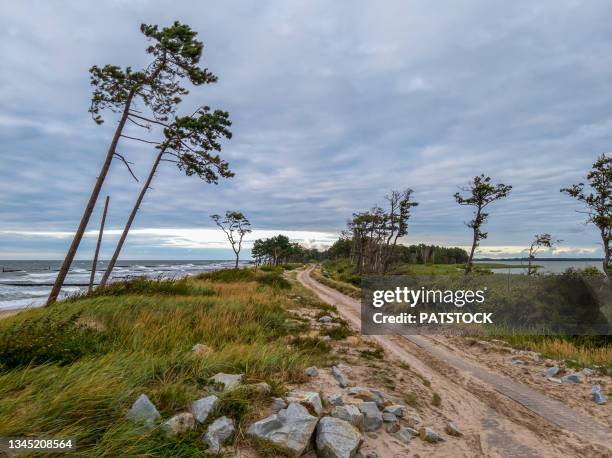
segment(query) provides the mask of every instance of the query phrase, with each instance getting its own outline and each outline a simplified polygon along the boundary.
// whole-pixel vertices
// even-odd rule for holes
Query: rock
[[[272,398],[272,409],[274,412],[278,412],[280,410],[287,408],[287,404],[284,399],[276,397],[277,398]]]
[[[217,454],[221,452],[221,447],[231,441],[235,433],[235,429],[233,420],[224,416],[215,420],[209,427],[202,439],[208,446],[208,450],[210,453]]]
[[[395,433],[399,431],[400,429],[400,425],[398,421],[394,422],[385,424],[385,429],[387,433]]]
[[[364,417],[364,430],[367,432],[371,432],[376,431],[382,427],[383,422],[382,415],[377,406],[375,402],[364,402],[359,405],[359,410],[363,413]]]
[[[195,418],[191,413],[185,412],[176,415],[171,418],[164,423],[161,427],[168,436],[174,436],[185,432],[195,427]]]
[[[547,378],[547,380],[554,383],[561,384],[563,383],[561,379],[552,377]]]
[[[332,416],[343,420],[348,422],[354,426],[360,429],[363,427],[364,416],[356,405],[348,405],[336,406],[332,411]]]
[[[405,428],[402,428],[398,431],[397,436],[401,441],[405,443],[409,443],[413,437],[415,437],[419,435],[418,431],[412,428],[408,427],[403,427]]]
[[[156,422],[161,418],[161,416],[155,406],[145,394],[141,394],[133,404],[127,415],[128,418],[143,424],[147,427],[153,428]]]
[[[343,363],[339,363],[337,366],[341,371],[347,374],[352,374],[353,371],[352,367],[348,365]]]
[[[562,377],[561,376],[561,381],[564,383],[581,383],[583,378],[579,375],[581,374],[574,373],[573,374],[569,374]]]
[[[413,428],[417,428],[422,422],[421,418],[420,417],[416,415],[412,415],[412,416],[405,417],[403,420],[409,427]]]
[[[262,395],[260,396],[265,396],[270,394],[272,390],[271,386],[268,383],[264,382],[261,382],[257,383],[252,385],[252,386],[257,394]]]
[[[191,411],[195,419],[199,423],[204,423],[207,419],[209,415],[216,406],[219,400],[218,396],[212,395],[208,396],[192,402]]]
[[[191,350],[193,354],[197,355],[198,356],[204,356],[209,354],[213,352],[212,348],[206,345],[198,343],[193,346]]]
[[[582,370],[582,374],[586,376],[591,376],[595,374],[595,371],[589,368],[583,368]]]
[[[600,385],[593,385],[592,388],[591,392],[592,394],[592,398],[595,403],[599,405],[603,405],[607,403],[607,399],[603,393]]]
[[[307,408],[310,413],[319,417],[323,411],[323,407],[321,399],[319,393],[315,392],[306,392],[294,390],[287,395],[286,399],[289,404],[294,403],[298,403],[302,405]]]
[[[243,376],[243,374],[232,374],[218,373],[209,379],[215,383],[223,386],[223,390],[226,391],[232,390],[241,384]]]
[[[270,442],[281,449],[297,457],[301,456],[306,450],[310,442],[311,437],[317,425],[318,418],[310,415],[307,409],[298,403],[291,403],[287,408],[279,411],[279,413],[266,418],[252,424],[247,431],[247,435],[262,440]]]
[[[446,433],[452,436],[459,437],[461,437],[463,434],[453,422],[447,422],[445,429]]]
[[[331,371],[331,373],[337,381],[340,387],[344,388],[348,386],[348,381],[346,377],[342,372],[337,366],[332,366]]]
[[[525,361],[519,358],[512,358],[511,360],[511,364],[516,365],[523,365],[528,364]]]
[[[326,315],[319,318],[318,321],[324,323],[328,323],[332,321],[332,317]]]
[[[356,428],[349,423],[338,418],[326,416],[320,420],[316,430],[316,438],[317,456],[325,458],[351,458],[356,456],[359,446],[363,440],[362,436]]]
[[[427,442],[432,443],[442,442],[446,440],[432,429],[427,427],[422,427],[419,431],[419,435],[421,439]]]
[[[397,418],[393,413],[387,412],[383,412],[382,415],[383,422],[390,423],[397,422]]]
[[[374,401],[377,403],[378,407],[382,409],[385,405],[386,401],[390,400],[390,397],[385,393],[379,390],[374,389],[370,389],[370,392],[374,395],[376,400]]]
[[[372,390],[361,387],[353,387],[348,389],[348,394],[350,395],[367,402],[373,402],[382,407],[384,403],[384,399],[380,396],[376,394]]]
[[[319,375],[318,369],[314,366],[310,366],[312,367],[308,367],[305,371],[305,374],[310,377],[315,377]]]
[[[405,406],[394,404],[392,405],[386,406],[383,411],[383,413],[386,412],[391,413],[397,417],[403,418],[407,414]]]
[[[343,399],[341,394],[336,393],[328,395],[327,400],[332,406],[340,406],[344,404]]]
[[[560,369],[556,366],[552,366],[544,370],[543,373],[544,376],[549,378],[554,377],[558,373]]]
[[[328,335],[326,335],[321,338],[321,340],[324,342],[328,342],[332,340],[330,336]]]

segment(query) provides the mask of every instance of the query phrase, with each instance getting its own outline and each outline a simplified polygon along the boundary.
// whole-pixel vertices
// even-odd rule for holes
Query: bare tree
[[[575,184],[568,188],[561,189],[561,192],[565,193],[586,205],[587,223],[591,223],[595,225],[599,231],[604,252],[603,269],[609,279],[612,277],[612,249],[611,245],[612,241],[612,156],[602,154],[594,163],[591,169],[587,175],[587,180],[592,191],[591,193],[585,192],[585,183]]]
[[[107,65],[103,67],[94,66],[90,69],[91,83],[94,88],[91,106],[89,110],[96,124],[103,124],[103,119],[100,112],[106,109],[121,114],[104,161],[77,229],[47,301],[47,306],[56,301],[86,229],[112,161],[115,157],[122,161],[132,173],[127,159],[116,150],[121,137],[151,143],[146,140],[124,134],[124,129],[128,121],[136,127],[144,127],[142,121],[153,123],[165,122],[174,111],[182,96],[189,92],[179,83],[181,79],[186,78],[194,85],[208,84],[216,81],[216,77],[204,69],[198,67],[203,48],[203,44],[195,39],[197,33],[191,30],[189,26],[176,22],[171,26],[159,30],[158,26],[142,24],[141,31],[152,44],[145,51],[153,57],[147,68],[140,71],[133,71],[129,66],[125,70],[113,65]],[[150,112],[152,119],[143,116],[143,112],[135,107],[139,101]]]
[[[547,233],[542,234],[536,234],[529,248],[528,255],[528,275],[532,275],[536,273],[537,269],[533,264],[535,257],[540,248],[544,247],[551,248],[555,245],[561,242],[561,240],[553,240],[551,235]]]
[[[217,184],[219,177],[229,178],[235,176],[229,169],[229,164],[217,155],[211,155],[210,151],[221,151],[220,138],[231,138],[229,113],[217,110],[211,113],[209,107],[201,107],[190,117],[176,117],[173,123],[166,126],[164,130],[165,140],[158,146],[159,152],[155,159],[153,165],[132,209],[112,257],[100,282],[100,286],[105,286],[120,254],[130,229],[146,193],[149,189],[154,176],[161,161],[167,161],[173,163],[188,176],[196,175],[207,183]]]
[[[471,183],[467,186],[459,188],[464,192],[469,194],[464,197],[458,192],[453,195],[458,205],[475,206],[474,217],[467,225],[473,230],[473,237],[471,250],[465,270],[466,274],[471,272],[473,265],[473,259],[475,251],[481,240],[486,239],[488,234],[480,229],[487,220],[489,214],[483,211],[490,203],[508,196],[512,190],[512,186],[501,184],[495,185],[491,183],[491,178],[483,174],[474,177]]]
[[[246,234],[252,232],[250,221],[245,217],[243,213],[236,211],[226,211],[224,219],[219,214],[211,215],[211,219],[215,222],[217,226],[223,230],[229,241],[236,258],[235,263],[235,268],[238,268],[239,264],[239,254],[241,250],[243,238]]]

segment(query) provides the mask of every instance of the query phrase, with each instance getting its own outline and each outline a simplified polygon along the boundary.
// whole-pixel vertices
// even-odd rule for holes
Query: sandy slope
[[[610,456],[612,440],[610,428],[584,415],[545,395],[495,372],[493,368],[479,365],[445,348],[434,340],[416,336],[412,340],[402,336],[371,336],[372,340],[385,348],[386,352],[398,360],[409,364],[431,380],[432,385],[444,398],[443,413],[456,419],[473,439],[468,450],[437,450],[432,456]],[[313,280],[309,269],[298,274],[298,280],[317,294],[323,301],[335,305],[342,316],[357,330],[360,326],[360,306],[359,302]]]

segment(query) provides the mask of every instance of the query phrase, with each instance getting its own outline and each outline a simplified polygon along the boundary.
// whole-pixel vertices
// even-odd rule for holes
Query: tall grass
[[[298,329],[283,306],[289,299],[284,286],[270,280],[258,281],[248,274],[238,279],[232,274],[217,274],[177,282],[143,281],[126,285],[113,285],[92,295],[60,303],[50,308],[31,310],[0,321],[0,342],[12,342],[10,361],[4,346],[0,350],[0,400],[0,436],[33,436],[76,437],[78,446],[77,454],[89,456],[205,456],[201,439],[202,429],[176,439],[164,438],[158,430],[146,433],[125,419],[126,411],[140,393],[146,393],[156,405],[164,418],[187,409],[191,401],[212,391],[207,379],[217,372],[244,373],[247,382],[267,381],[278,392],[284,383],[300,378],[304,367],[317,362],[322,353],[303,346],[287,345]],[[246,389],[222,397],[219,409],[241,423],[256,412],[262,400]],[[85,351],[69,353],[67,358],[57,358],[43,348],[49,343],[49,335],[59,348],[64,341],[78,349],[82,343]],[[206,356],[195,356],[190,350],[195,343],[207,344],[214,350]]]

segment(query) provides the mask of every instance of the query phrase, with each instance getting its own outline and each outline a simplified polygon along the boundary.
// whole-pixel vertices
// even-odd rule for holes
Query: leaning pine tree
[[[221,151],[220,138],[232,138],[229,129],[231,125],[228,113],[220,110],[210,111],[209,107],[202,107],[194,115],[185,117],[178,117],[163,129],[165,140],[157,146],[159,150],[147,179],[143,185],[126,223],[113,255],[101,280],[100,286],[106,285],[124,244],[136,215],[161,161],[166,161],[175,163],[179,169],[188,176],[195,175],[207,182],[217,184],[219,177],[229,178],[235,175],[229,170],[228,163],[220,158],[218,154],[212,156],[211,151]]]
[[[124,69],[113,65],[107,65],[103,67],[94,66],[90,69],[91,83],[94,89],[90,111],[95,122],[99,124],[103,122],[101,111],[108,109],[121,115],[108,149],[106,157],[94,186],[78,227],[48,299],[47,305],[55,302],[67,275],[91,216],[112,161],[116,157],[129,166],[125,157],[116,151],[120,138],[135,139],[123,133],[128,121],[136,127],[148,128],[144,123],[165,123],[174,112],[183,95],[189,93],[181,84],[181,80],[187,79],[195,86],[215,82],[217,78],[207,70],[198,66],[202,54],[203,44],[195,39],[197,34],[189,26],[175,22],[172,26],[160,29],[155,25],[141,25],[141,31],[151,43],[146,52],[152,57],[149,65],[141,71],[133,71],[130,66]]]
[[[491,183],[491,178],[483,174],[475,176],[469,186],[459,188],[468,194],[464,197],[458,192],[453,195],[458,205],[462,205],[475,207],[474,214],[474,218],[466,225],[473,230],[473,237],[472,244],[467,264],[465,270],[466,274],[470,273],[473,267],[473,259],[476,249],[479,245],[480,241],[487,238],[488,234],[482,231],[482,227],[488,218],[488,213],[483,211],[490,203],[508,196],[512,190],[512,186],[503,184],[499,184],[495,185]]]

